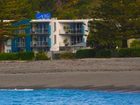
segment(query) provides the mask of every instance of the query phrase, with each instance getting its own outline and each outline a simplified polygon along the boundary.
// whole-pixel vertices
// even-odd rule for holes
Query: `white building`
[[[85,19],[71,20],[67,20],[49,19],[39,19],[35,20],[31,20],[31,40],[32,38],[31,45],[31,49],[36,52],[41,51],[60,51],[69,50],[73,51],[78,49],[81,48],[85,48],[86,46],[87,37],[89,33],[89,29],[88,26],[89,21],[92,21],[92,19]]]

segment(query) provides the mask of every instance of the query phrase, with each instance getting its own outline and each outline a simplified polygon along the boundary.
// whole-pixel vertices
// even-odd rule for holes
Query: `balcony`
[[[36,35],[40,34],[38,35],[43,35],[47,34],[48,36],[49,32],[47,29],[34,29],[36,30],[31,30],[31,34],[34,35],[32,34]]]
[[[63,35],[82,35],[83,34],[82,29],[66,29],[62,31],[60,29],[60,34]]]
[[[37,42],[32,42],[31,45],[31,47],[49,47],[48,44],[48,42],[42,41],[35,41]]]
[[[21,48],[21,47],[25,47],[25,43],[23,41],[22,43],[20,42],[16,44],[18,45],[17,46]]]
[[[72,52],[78,50],[82,48],[84,48],[84,46],[60,46],[60,51],[68,51]]]

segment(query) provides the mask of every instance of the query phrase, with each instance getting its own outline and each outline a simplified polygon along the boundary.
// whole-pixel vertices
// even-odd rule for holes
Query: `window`
[[[81,43],[82,43],[83,39],[83,37],[81,36],[72,36],[71,39],[71,44],[74,45]]]
[[[54,44],[58,43],[57,42],[56,35],[54,35]]]
[[[19,38],[19,47],[24,47],[25,45],[25,38]]]

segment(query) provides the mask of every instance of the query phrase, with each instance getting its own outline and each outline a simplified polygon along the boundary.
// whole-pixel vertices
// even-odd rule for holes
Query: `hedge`
[[[101,50],[93,49],[86,49],[78,50],[76,53],[76,54],[68,52],[57,54],[57,56],[55,55],[58,59],[68,59],[83,58],[103,58],[118,57],[140,57],[140,48],[127,48],[123,49],[117,49],[113,50],[107,49],[99,49]],[[0,53],[0,60],[49,60],[48,56],[43,52],[37,53],[35,57],[35,54],[32,52],[21,52],[17,53]]]
[[[118,56],[121,57],[140,57],[140,48],[128,48],[130,49],[127,48],[125,49],[118,49]]]
[[[80,49],[82,50],[78,50],[76,53],[76,58],[91,58],[95,57],[96,52],[95,51],[94,49]]]
[[[0,53],[0,60],[18,60],[19,58],[18,53]]]
[[[140,48],[127,48],[125,49],[114,49],[116,50],[108,49],[97,49],[99,50],[95,49],[86,49],[78,50],[76,53],[76,58],[103,58],[118,57],[140,57]]]
[[[68,52],[63,53],[59,54],[59,58],[62,59],[75,59],[76,58],[74,53]]]
[[[18,53],[0,53],[0,60],[49,60],[48,56],[43,52],[40,52],[36,54],[36,57],[34,53],[35,52],[20,52]]]
[[[98,50],[95,50],[96,54],[95,52],[95,57],[100,58],[108,58],[112,56],[112,51],[108,49],[102,49]]]
[[[19,52],[18,55],[19,55],[19,59],[22,60],[33,60],[35,57],[33,52]]]
[[[0,53],[0,60],[33,60],[34,58],[34,53],[32,52],[20,52],[18,53]]]
[[[40,52],[36,54],[35,59],[36,60],[49,60],[49,58],[46,53],[42,52]]]

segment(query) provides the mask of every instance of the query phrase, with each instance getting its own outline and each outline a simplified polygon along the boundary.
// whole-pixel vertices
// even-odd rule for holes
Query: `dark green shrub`
[[[33,52],[19,52],[18,55],[20,60],[33,60],[35,57]]]
[[[99,49],[101,50],[96,50],[96,54],[95,57],[100,58],[108,58],[112,56],[112,54],[111,50],[107,49]]]
[[[119,57],[119,54],[117,49],[112,49],[111,52],[111,57]]]
[[[123,49],[118,49],[118,53],[119,57],[140,57],[140,48],[127,48]]]
[[[58,60],[60,59],[60,53],[57,53],[53,54],[53,59]]]
[[[0,53],[0,60],[18,60],[19,58],[17,53]]]
[[[38,52],[40,53],[37,53],[35,59],[38,60],[49,60],[49,58],[46,53],[42,52]]]
[[[131,55],[131,50],[126,48],[124,49],[118,49],[118,53],[119,57],[130,57]]]
[[[133,48],[132,55],[132,57],[140,57],[140,48]]]
[[[78,50],[76,53],[76,58],[91,58],[95,57],[95,50],[93,49],[80,49],[82,50]]]
[[[97,50],[93,49],[89,49],[79,50],[76,52],[76,57],[79,58],[103,58],[118,57],[140,57],[140,48],[124,48],[126,49],[122,48],[124,49],[99,49],[101,50],[97,49],[99,50],[95,49]]]
[[[18,60],[19,58],[17,53],[10,53],[8,54],[7,55],[7,59],[10,60]]]
[[[75,54],[74,53],[66,52],[65,53],[61,53],[59,56],[60,59],[75,59]]]

